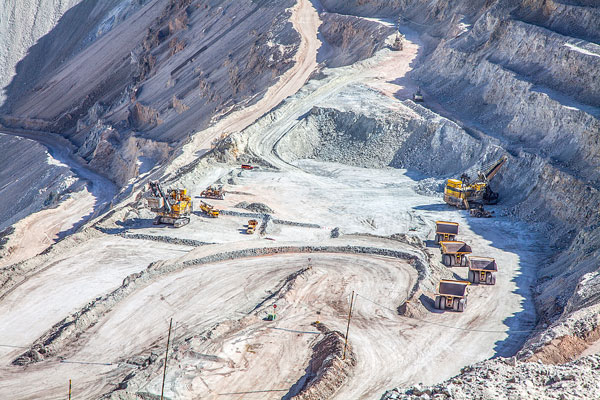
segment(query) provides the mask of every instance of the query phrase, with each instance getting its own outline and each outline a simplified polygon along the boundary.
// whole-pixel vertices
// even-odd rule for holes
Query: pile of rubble
[[[540,362],[536,363],[521,363],[514,358],[496,358],[463,368],[461,374],[434,386],[425,386],[418,384],[408,388],[398,388],[388,391],[382,396],[381,400],[409,399],[518,399],[530,398],[543,399],[570,399],[597,398],[600,394],[600,355],[589,356],[563,365],[547,365]]]

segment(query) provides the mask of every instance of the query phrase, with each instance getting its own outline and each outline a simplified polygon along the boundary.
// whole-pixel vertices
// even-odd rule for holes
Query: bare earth
[[[143,370],[131,361],[136,357],[163,353],[169,317],[175,321],[172,352],[168,365],[166,396],[179,399],[276,399],[292,397],[306,372],[313,346],[322,335],[309,324],[318,320],[343,333],[351,291],[358,293],[349,339],[358,363],[334,399],[378,399],[386,388],[412,382],[434,383],[454,375],[465,365],[516,350],[524,338],[519,331],[532,327],[535,317],[528,292],[540,238],[505,217],[484,221],[468,219],[463,212],[445,207],[440,197],[417,194],[418,178],[405,170],[387,169],[373,170],[311,160],[283,161],[274,150],[278,140],[299,122],[299,117],[351,84],[364,83],[392,97],[408,97],[414,85],[404,79],[421,46],[409,36],[405,52],[382,51],[369,60],[333,71],[324,82],[304,84],[316,66],[318,15],[309,0],[299,0],[291,19],[303,38],[295,65],[256,105],[229,116],[206,131],[197,133],[170,168],[172,172],[204,154],[213,138],[248,128],[248,151],[280,169],[243,171],[221,164],[205,174],[191,177],[193,196],[223,175],[233,178],[226,200],[210,202],[231,212],[238,201],[263,202],[276,211],[273,217],[288,221],[318,224],[318,228],[276,224],[264,235],[242,234],[247,217],[223,215],[216,220],[193,214],[191,223],[179,229],[152,226],[147,218],[125,224],[126,216],[112,218],[114,233],[151,236],[158,240],[142,240],[109,233],[85,240],[70,249],[53,252],[38,272],[7,294],[0,305],[0,395],[21,399],[63,399],[68,379],[74,380],[74,398],[96,398],[115,389],[128,373],[148,374],[127,388],[133,393],[160,395],[161,371],[159,362]],[[459,221],[462,237],[481,255],[495,256],[501,268],[496,287],[472,287],[466,313],[427,311],[421,319],[398,316],[397,307],[404,303],[419,274],[413,265],[404,259],[347,252],[290,253],[194,264],[152,277],[120,300],[60,354],[23,368],[10,363],[60,320],[120,286],[128,274],[145,271],[150,263],[162,259],[169,266],[228,251],[281,246],[361,246],[412,253],[416,248],[401,242],[373,236],[407,232],[430,245],[435,219]],[[37,215],[42,232],[52,232],[66,209],[60,208],[54,213]],[[191,239],[214,244],[193,248],[167,242],[172,239]],[[275,302],[278,306],[278,318],[270,323],[262,319]],[[439,268],[437,247],[423,248]],[[433,293],[426,293],[417,300],[427,309]],[[329,239],[332,228],[339,227],[343,235],[338,239]],[[89,214],[89,200],[77,212],[82,216]],[[458,278],[465,279],[465,269],[451,270]],[[279,108],[264,118],[259,118],[285,100]],[[287,286],[286,278],[298,272]]]

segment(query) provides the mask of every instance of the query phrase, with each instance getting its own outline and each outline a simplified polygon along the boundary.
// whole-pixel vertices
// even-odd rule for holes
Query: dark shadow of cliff
[[[101,7],[106,10],[115,6],[121,1],[117,0],[106,0],[100,3],[95,0],[84,0],[65,12],[49,32],[37,40],[35,44],[29,48],[27,53],[23,59],[17,63],[15,75],[10,83],[5,89],[6,101],[0,108],[0,115],[8,115],[12,113],[13,106],[19,102],[23,96],[39,89],[38,85],[46,77],[57,70],[68,60],[94,42],[90,35],[91,27],[95,26],[101,22],[106,13],[98,12],[90,19],[91,12],[96,7]]]

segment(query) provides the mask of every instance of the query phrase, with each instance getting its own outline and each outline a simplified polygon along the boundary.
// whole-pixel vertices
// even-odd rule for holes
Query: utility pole
[[[350,306],[348,317],[347,328],[345,337],[345,341],[342,360],[345,360],[346,351],[347,347],[348,339],[349,328],[352,314],[354,299],[354,291],[352,291]]]
[[[172,319],[171,317],[169,328],[167,342],[165,358],[165,361],[163,373],[162,387],[161,391],[161,395],[160,399],[163,400],[164,396],[164,390],[166,374],[169,346],[170,339],[172,324]]]

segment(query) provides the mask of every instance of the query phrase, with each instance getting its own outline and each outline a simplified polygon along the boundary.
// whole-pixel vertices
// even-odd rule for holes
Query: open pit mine
[[[600,399],[600,1],[594,0],[4,0],[0,5],[0,399],[40,399],[169,400],[190,399],[256,400],[531,399]]]

